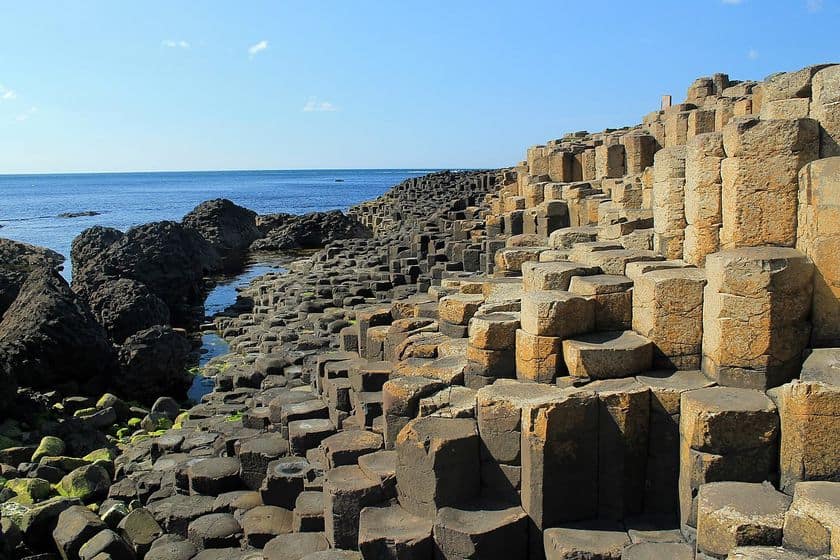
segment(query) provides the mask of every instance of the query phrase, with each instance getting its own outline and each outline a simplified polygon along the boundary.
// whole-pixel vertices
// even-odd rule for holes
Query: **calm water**
[[[284,268],[275,263],[255,263],[246,267],[239,275],[220,282],[214,287],[206,297],[204,307],[206,316],[211,317],[223,311],[236,301],[238,289],[246,286],[255,278],[272,271],[283,272]],[[214,333],[204,333],[202,337],[202,352],[198,366],[204,366],[213,358],[229,353],[229,345],[224,339]],[[198,403],[204,395],[212,392],[215,382],[213,378],[204,377],[200,375],[195,375],[191,386],[188,390],[187,399],[194,403]]]
[[[34,175],[0,175],[0,236],[48,247],[68,257],[72,239],[83,230],[94,225],[108,226],[123,230],[135,225],[162,220],[179,220],[201,201],[223,197],[260,213],[301,213],[346,208],[356,203],[376,197],[404,179],[425,174],[432,170],[410,170],[327,170],[147,173]],[[60,213],[99,212],[96,216],[61,218]],[[68,261],[65,276],[70,269]]]

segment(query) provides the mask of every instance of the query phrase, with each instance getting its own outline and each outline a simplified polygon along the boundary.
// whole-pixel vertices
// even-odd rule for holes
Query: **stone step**
[[[564,262],[527,262],[522,264],[523,289],[527,292],[545,290],[568,290],[571,279],[576,276],[583,276],[597,274],[601,271],[598,268],[575,262]]]
[[[631,331],[612,331],[587,334],[562,341],[562,353],[570,376],[583,378],[601,379],[629,377],[651,369],[653,348],[650,340]]]
[[[797,483],[794,489],[793,500],[790,508],[785,515],[783,533],[783,545],[813,555],[828,554],[836,556],[840,553],[840,544],[834,535],[840,515],[840,482],[815,481]]]
[[[565,338],[589,332],[594,329],[594,301],[567,291],[554,290],[526,291],[522,298],[520,318],[522,329],[531,335]]]
[[[629,330],[632,325],[632,295],[633,281],[628,277],[621,275],[596,274],[589,276],[576,276],[571,279],[569,290],[572,293],[587,297],[594,301],[594,329],[600,331]]]
[[[624,549],[631,544],[628,533],[618,528],[601,528],[597,525],[590,529],[585,524],[579,526],[550,528],[543,532],[544,551],[546,560],[563,560],[571,558],[589,558],[620,559]]]
[[[773,488],[770,483],[754,484],[739,482],[715,482],[700,486],[697,501],[697,551],[720,558],[739,546],[778,546],[782,544],[782,537],[785,515],[791,503],[791,498]]]
[[[432,558],[434,546],[432,538],[432,521],[411,514],[398,504],[385,507],[367,507],[361,510],[359,521],[359,550],[365,558],[389,559],[418,558]]]
[[[436,551],[440,558],[453,560],[467,558],[505,559],[522,557],[528,545],[528,517],[519,505],[508,506],[496,503],[478,502],[461,506],[440,508],[434,523],[434,536]]]
[[[382,436],[366,430],[346,430],[330,436],[324,439],[319,446],[323,449],[327,462],[327,468],[333,468],[339,466],[356,464],[361,456],[381,449],[383,445]]]
[[[329,545],[323,532],[311,532],[307,533],[295,533],[280,535],[269,541],[265,546],[262,553],[266,560],[299,560],[313,553],[327,550]]]

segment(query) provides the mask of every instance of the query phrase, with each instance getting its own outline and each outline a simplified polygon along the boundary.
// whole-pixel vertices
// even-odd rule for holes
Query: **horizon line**
[[[241,169],[208,169],[186,170],[140,170],[118,171],[50,171],[20,172],[0,172],[0,177],[60,175],[99,175],[132,174],[187,173],[225,173],[250,172],[312,171],[334,172],[349,171],[406,171],[410,170],[427,171],[441,171],[448,170],[455,171],[464,170],[471,171],[475,170],[496,169],[491,167],[461,167],[457,166],[445,167],[429,167],[411,166],[409,167],[352,167],[330,168],[287,168],[283,169],[275,168]]]

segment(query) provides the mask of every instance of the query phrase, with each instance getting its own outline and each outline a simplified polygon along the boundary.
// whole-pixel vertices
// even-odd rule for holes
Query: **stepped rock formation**
[[[59,477],[60,488],[84,478],[86,490],[53,497],[48,483],[12,482],[16,500],[0,504],[2,535],[16,555],[59,550],[72,558],[171,558],[652,559],[814,559],[840,556],[840,389],[839,161],[840,65],[820,65],[750,83],[719,74],[692,82],[684,102],[649,113],[637,126],[597,133],[575,132],[527,150],[526,160],[507,170],[437,173],[404,181],[376,200],[353,207],[347,214],[373,234],[329,241],[321,251],[253,281],[243,295],[254,304],[247,313],[216,317],[214,327],[230,343],[231,353],[208,365],[216,389],[187,412],[165,399],[150,410],[130,409],[141,429],[122,436],[106,501],[101,499],[104,478],[91,460],[55,461],[43,455],[55,442],[0,451],[5,473]],[[120,243],[105,230],[89,234],[88,248]],[[104,397],[92,414],[116,413],[116,401]],[[264,217],[265,230],[282,230],[287,217]],[[100,503],[97,516],[81,511],[79,503]]]

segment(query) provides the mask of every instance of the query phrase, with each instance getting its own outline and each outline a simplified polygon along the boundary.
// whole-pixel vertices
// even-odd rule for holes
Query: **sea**
[[[208,199],[225,198],[259,213],[303,213],[336,209],[346,210],[349,206],[377,197],[399,182],[434,171],[423,169],[364,169],[360,170],[294,170],[260,171],[99,173],[89,174],[0,175],[0,236],[53,249],[68,258],[63,274],[69,279],[70,271],[69,259],[71,242],[82,230],[95,225],[113,227],[124,231],[132,226],[160,220],[179,220],[199,203]]]

